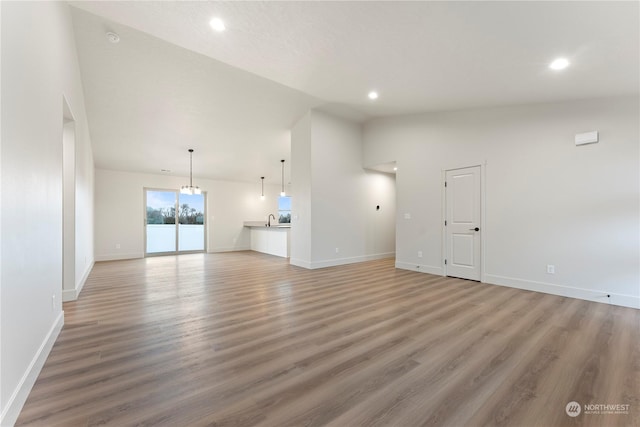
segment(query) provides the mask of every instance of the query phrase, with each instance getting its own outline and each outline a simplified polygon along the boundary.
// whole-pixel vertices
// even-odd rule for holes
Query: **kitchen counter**
[[[268,227],[267,227],[266,222],[260,221],[245,221],[243,225],[246,227],[252,228],[291,228],[291,224],[287,223],[282,224],[276,223],[270,225],[272,226]]]
[[[273,224],[268,228],[264,222],[260,221],[245,221],[243,226],[250,228],[251,232],[251,250],[287,258],[290,256],[289,248],[290,244],[290,234],[291,224]]]

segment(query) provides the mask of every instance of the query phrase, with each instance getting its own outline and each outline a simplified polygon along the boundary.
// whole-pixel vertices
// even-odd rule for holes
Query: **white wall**
[[[93,251],[93,214],[94,202],[93,197],[94,175],[93,156],[86,124],[78,123],[65,98],[63,108],[65,120],[63,128],[63,254],[63,290],[62,297],[63,301],[69,301],[77,299],[94,264]],[[79,131],[84,133],[84,138],[77,144],[76,135]]]
[[[0,423],[8,426],[13,424],[63,323],[62,304],[62,165],[63,97],[67,99],[76,119],[76,158],[83,165],[76,182],[87,183],[81,198],[76,201],[76,215],[92,218],[92,187],[93,165],[79,69],[68,4],[60,2],[3,2],[1,19],[2,95],[1,163],[2,249],[0,288]],[[87,261],[77,269],[84,274],[93,261],[91,244],[75,248],[76,256]],[[82,244],[92,241],[92,225],[90,220],[75,227]]]
[[[95,245],[96,260],[107,260],[137,258],[144,256],[144,188],[177,190],[188,182],[188,177],[182,177],[115,171],[96,169],[95,180],[95,222],[96,226]],[[194,177],[194,185],[198,185],[207,195],[207,252],[218,252],[250,249],[250,230],[243,226],[244,221],[266,221],[268,214],[273,213],[277,216],[277,199],[280,191],[279,186],[265,184],[265,201],[260,200],[261,184],[258,176],[255,183],[244,183],[206,180]],[[116,249],[116,245],[120,245],[120,249]]]
[[[77,298],[94,264],[94,185],[95,175],[92,147],[89,141],[88,127],[84,119],[76,122],[76,132],[80,131],[83,137],[79,145],[76,141],[75,153],[76,157],[75,164],[76,169],[75,192],[75,293],[71,299]]]
[[[294,126],[291,133],[291,170],[292,192],[291,206],[292,210],[292,231],[290,235],[290,262],[295,265],[309,267],[311,260],[311,177],[311,112],[307,112]]]
[[[308,268],[318,268],[393,256],[395,251],[394,213],[395,209],[395,184],[393,175],[364,170],[362,166],[362,138],[360,125],[313,110],[299,122],[292,133],[292,176],[295,193],[292,199],[292,244],[291,263]],[[299,225],[310,228],[299,235]],[[305,248],[306,253],[299,250]],[[378,205],[382,208],[376,211]]]
[[[63,111],[64,116],[63,133],[63,147],[62,151],[63,161],[63,209],[62,213],[63,219],[63,288],[62,298],[65,302],[65,296],[70,294],[75,297],[76,282],[75,284],[75,240],[76,236],[75,223],[76,208],[75,191],[75,177],[76,169],[75,164],[76,160],[75,153],[75,122],[72,118],[72,114],[66,100],[64,100]]]
[[[442,230],[443,169],[482,164],[484,171],[484,222],[483,281],[603,302],[611,295],[610,303],[640,308],[639,223],[639,110],[637,96],[397,117],[373,120],[364,126],[364,162],[366,166],[397,160],[397,266],[443,275]],[[593,130],[601,132],[599,144],[575,147],[574,134]],[[546,274],[546,264],[555,264],[556,275]],[[423,251],[424,259],[416,258],[419,250]],[[404,213],[411,213],[411,220],[404,219]]]
[[[3,137],[2,122],[3,118],[2,109],[2,70],[2,57],[1,53],[2,49],[2,2],[0,2],[0,190],[2,187],[2,145]],[[0,425],[2,425],[5,417],[5,400],[3,392],[2,379],[2,368],[3,364],[2,357],[2,326],[0,323]],[[2,308],[3,304],[2,299],[2,244],[0,243],[0,321],[2,320]],[[2,241],[2,217],[3,199],[0,191],[0,242]]]

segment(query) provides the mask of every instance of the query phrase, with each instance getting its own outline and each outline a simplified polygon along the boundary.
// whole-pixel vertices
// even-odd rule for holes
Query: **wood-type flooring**
[[[216,254],[196,254],[96,263],[78,300],[64,304],[64,327],[18,419],[18,426],[390,426],[640,426],[640,310],[395,269],[393,259],[389,259],[308,271],[288,264],[288,260],[250,251]],[[586,413],[586,405],[630,405],[620,413]],[[580,403],[583,412],[576,417],[567,416],[566,405],[573,401]]]

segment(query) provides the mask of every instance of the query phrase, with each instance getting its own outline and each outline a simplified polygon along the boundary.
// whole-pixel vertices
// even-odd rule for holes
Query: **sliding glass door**
[[[145,251],[147,255],[168,254],[173,254],[181,252],[196,252],[205,250],[205,226],[204,222],[206,205],[205,200],[205,194],[195,195],[180,194],[177,190],[167,190],[145,189],[145,205],[146,209],[145,224]]]
[[[179,222],[178,241],[178,251],[202,251],[205,249],[204,244],[205,240],[204,223],[204,210],[205,212],[204,194],[194,195],[179,194],[178,203],[179,208],[178,217]]]
[[[146,208],[146,254],[171,253],[175,253],[177,249],[176,206],[177,200],[177,191],[154,190],[145,190]]]

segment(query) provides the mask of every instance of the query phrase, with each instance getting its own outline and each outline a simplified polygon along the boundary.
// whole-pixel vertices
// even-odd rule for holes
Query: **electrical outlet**
[[[121,249],[121,246],[118,242],[115,246],[116,249]]]
[[[55,294],[52,294],[52,310],[56,309],[55,308],[56,296]]]
[[[418,255],[417,253],[418,258],[422,258],[423,257],[423,253],[422,251],[418,251]]]
[[[404,219],[408,220],[411,219],[411,214],[409,213],[405,213],[404,215]]]
[[[339,253],[339,248],[337,247],[336,246],[335,251],[336,254]]]
[[[550,274],[555,274],[555,266],[553,265],[547,265],[547,273]]]

